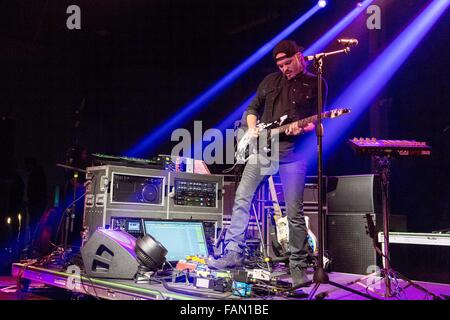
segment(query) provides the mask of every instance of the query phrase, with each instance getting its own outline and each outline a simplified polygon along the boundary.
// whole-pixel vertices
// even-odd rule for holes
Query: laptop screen
[[[168,221],[148,220],[144,220],[144,225],[146,234],[150,234],[166,248],[168,252],[166,256],[166,260],[171,261],[178,261],[186,258],[186,256],[193,255],[207,257],[208,255],[208,251],[202,222],[192,221]]]

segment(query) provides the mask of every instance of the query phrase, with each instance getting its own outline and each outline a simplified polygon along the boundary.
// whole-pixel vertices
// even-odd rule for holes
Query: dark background
[[[54,187],[62,183],[65,173],[54,165],[59,162],[64,163],[67,149],[76,144],[84,145],[92,153],[122,154],[148,133],[165,122],[181,108],[205,90],[311,7],[316,1],[281,0],[241,1],[234,0],[194,1],[149,0],[69,1],[17,1],[1,3],[0,37],[1,99],[0,104],[3,181],[9,181],[14,172],[24,178],[24,157],[33,156],[43,167],[47,176],[48,202],[52,200]],[[391,189],[393,214],[407,214],[409,230],[426,232],[450,227],[450,202],[449,161],[450,120],[448,88],[448,11],[440,19],[388,84],[381,96],[391,102],[384,107],[385,116],[378,138],[403,139],[425,141],[433,147],[432,157],[396,160],[394,164]],[[365,26],[366,14],[357,19],[341,36],[360,38],[360,44],[345,61],[338,59],[327,62],[325,75],[329,85],[329,102],[337,97],[386,45],[390,43],[429,1],[382,1],[382,31],[368,31]],[[202,120],[204,129],[214,126],[252,93],[265,75],[275,70],[272,58],[268,55],[191,119],[186,119],[184,126],[190,128],[193,120]],[[332,1],[290,36],[306,47],[310,45],[356,5],[357,1]],[[357,157],[344,142],[325,161],[325,175],[359,174],[371,172],[370,160]],[[82,30],[67,30],[66,25],[66,7],[74,3],[81,7]],[[348,138],[371,135],[369,111],[349,133]],[[375,51],[369,48],[370,32],[383,32],[383,41]],[[148,157],[161,153],[169,153],[173,145],[167,136]],[[2,194],[2,202],[7,203],[7,189]],[[333,43],[326,49],[337,49],[337,44]],[[219,172],[220,168],[211,167],[212,171]]]

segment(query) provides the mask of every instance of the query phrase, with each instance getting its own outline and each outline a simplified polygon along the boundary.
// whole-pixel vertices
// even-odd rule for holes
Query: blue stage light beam
[[[322,36],[308,48],[302,53],[305,55],[309,55],[318,53],[331,43],[336,37],[356,19],[374,0],[366,0],[360,4],[362,5],[355,8],[350,12],[342,19],[332,28]]]
[[[234,124],[234,122],[240,119],[246,110],[251,101],[253,100],[256,95],[257,94],[253,94],[248,98],[244,101],[244,102],[240,104],[240,106],[236,108],[234,112],[232,113],[226,118],[218,125],[217,124],[216,128],[222,131],[224,131],[229,128],[231,128],[231,124]]]
[[[323,147],[324,155],[332,150],[337,144],[338,140],[342,139],[352,126],[361,116],[387,83],[399,69],[441,16],[446,10],[449,4],[450,0],[436,0],[431,3],[406,28],[347,88],[331,105],[350,108],[353,111],[348,115],[342,117],[328,122],[324,122],[325,130],[324,143]],[[314,145],[316,141],[315,135],[310,135],[304,142],[303,149],[308,158],[315,156],[315,150]]]
[[[141,141],[125,152],[125,155],[134,157],[142,155],[145,152],[149,152],[158,145],[160,144],[161,140],[184,121],[190,118],[215,97],[252,66],[272,50],[277,43],[287,37],[322,8],[317,4],[309,10],[286,28],[280,33],[260,48],[253,54],[224,77],[209,88],[202,94],[197,97],[191,102],[181,108],[181,110],[166,123],[149,134]]]
[[[214,128],[220,130],[223,134],[228,129],[234,128],[234,122],[240,119],[244,113],[247,107],[256,95],[257,94],[252,94],[249,98],[245,99],[245,101],[241,103],[239,107],[236,108],[234,112],[233,112],[217,125]],[[203,150],[204,143],[203,140],[195,140],[193,150]],[[193,156],[192,150],[189,150],[185,156],[189,157]]]

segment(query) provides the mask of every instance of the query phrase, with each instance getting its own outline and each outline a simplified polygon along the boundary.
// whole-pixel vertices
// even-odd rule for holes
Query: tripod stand
[[[412,281],[403,275],[391,268],[389,249],[389,232],[390,227],[389,218],[389,188],[391,163],[392,157],[389,155],[382,155],[373,157],[377,165],[377,173],[380,177],[381,183],[381,187],[383,222],[383,247],[381,251],[377,244],[377,236],[374,223],[371,218],[370,214],[366,214],[367,224],[367,231],[369,235],[373,240],[376,253],[380,255],[383,261],[383,267],[381,270],[352,281],[346,284],[347,286],[357,284],[366,279],[379,275],[379,279],[375,282],[384,281],[385,285],[385,292],[381,296],[388,298],[396,296],[400,294],[399,286],[397,280],[400,279],[408,283],[402,290],[410,286],[423,292],[430,296],[435,300],[442,300],[444,296],[441,297],[431,292],[425,288]],[[337,290],[337,289],[319,293],[316,297],[316,299],[322,299],[329,295],[330,292]],[[394,280],[395,285],[391,284]],[[378,294],[377,292],[373,291],[374,293]]]
[[[381,278],[384,278],[385,286],[385,292],[384,297],[394,297],[397,293],[392,289],[391,274],[409,283],[408,286],[412,286],[415,288],[424,292],[428,295],[432,296],[434,300],[441,300],[442,298],[438,296],[412,281],[391,268],[389,248],[389,189],[391,161],[392,157],[388,156],[374,156],[374,159],[377,163],[378,175],[379,173],[381,179],[383,222],[383,250],[381,254],[383,261],[383,268],[381,271]]]
[[[333,286],[364,297],[368,299],[377,299],[369,295],[329,280],[327,272],[325,271],[323,262],[324,252],[323,245],[324,239],[323,194],[322,196],[323,182],[323,171],[322,148],[323,129],[322,124],[323,95],[323,59],[328,56],[343,53],[347,53],[351,50],[347,45],[344,49],[332,52],[320,53],[308,58],[307,60],[314,60],[314,65],[317,69],[318,91],[316,134],[317,138],[318,172],[318,226],[319,230],[318,235],[318,264],[314,273],[313,278],[314,286],[309,295],[308,299],[310,300],[314,297],[316,292],[321,284],[329,284]]]

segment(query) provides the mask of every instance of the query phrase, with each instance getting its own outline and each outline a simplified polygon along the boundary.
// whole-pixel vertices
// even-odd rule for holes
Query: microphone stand
[[[323,65],[323,58],[327,57],[328,56],[337,54],[342,53],[348,54],[350,51],[350,47],[345,47],[344,49],[328,52],[320,53],[308,56],[303,57],[307,61],[314,61],[314,64],[318,72],[318,76],[322,77]],[[318,108],[322,109],[319,105]],[[318,97],[321,98],[323,97]]]
[[[317,144],[318,166],[317,170],[318,174],[318,226],[319,230],[318,239],[318,265],[314,273],[313,278],[314,287],[309,294],[308,300],[312,299],[321,284],[328,284],[372,300],[376,298],[364,293],[334,282],[329,280],[328,274],[324,269],[324,262],[323,264],[324,252],[323,246],[324,240],[324,229],[323,196],[322,190],[323,188],[323,166],[322,151],[323,129],[322,124],[323,94],[322,96],[323,89],[322,85],[323,77],[323,59],[329,56],[343,53],[347,54],[351,51],[347,45],[344,49],[331,52],[318,53],[312,56],[305,57],[305,59],[309,61],[313,60],[317,71],[318,91],[317,118],[316,128]],[[317,294],[316,299],[323,299],[324,295]]]
[[[64,227],[63,241],[63,245],[64,249],[68,250],[69,240],[69,234],[72,235],[74,227],[75,214],[76,210],[76,194],[78,178],[78,172],[82,172],[86,173],[87,171],[83,169],[68,165],[57,163],[56,166],[72,171],[71,179],[73,179],[73,203],[70,208],[67,209],[66,217],[61,217],[61,219],[65,218]]]

